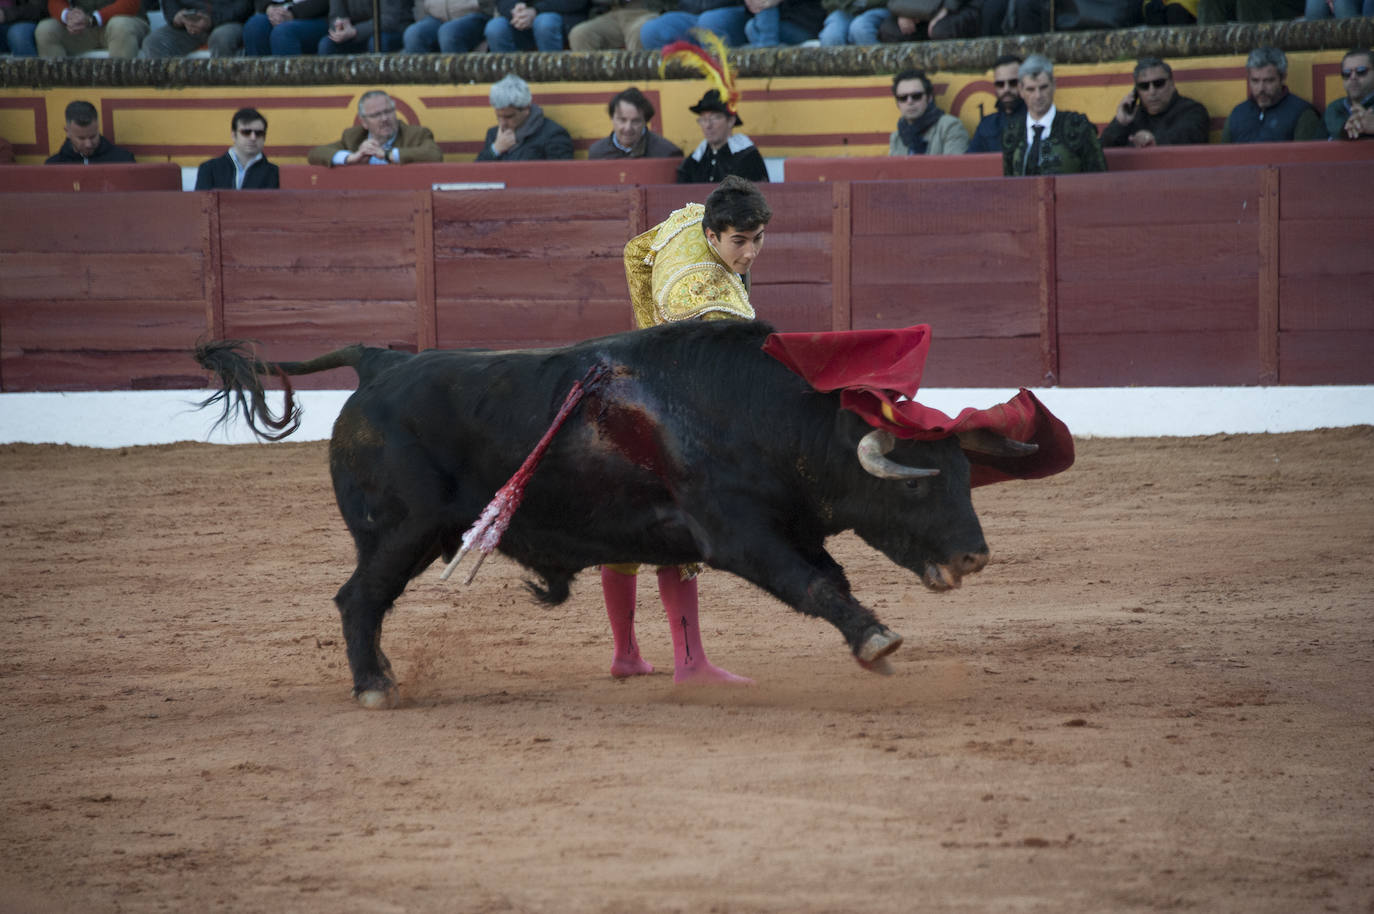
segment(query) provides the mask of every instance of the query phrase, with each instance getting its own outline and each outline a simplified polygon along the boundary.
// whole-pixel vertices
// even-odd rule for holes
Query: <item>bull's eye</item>
[[[928,478],[912,478],[904,481],[905,487],[911,490],[919,497],[924,497],[929,494],[930,486],[930,482]]]

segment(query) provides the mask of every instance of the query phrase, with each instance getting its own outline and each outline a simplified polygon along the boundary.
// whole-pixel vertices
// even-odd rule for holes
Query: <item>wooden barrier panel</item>
[[[262,340],[271,360],[305,359],[358,341],[414,351],[419,347],[417,328],[418,264],[432,257],[431,247],[417,245],[417,214],[428,206],[428,192],[373,191],[246,193],[223,191],[188,196],[217,198],[222,278],[222,336]],[[351,371],[338,370],[300,378],[298,386],[310,388],[351,387],[356,381]]]
[[[1176,383],[1182,375],[1191,384],[1252,384],[1261,382],[1258,322],[1261,169],[1208,169],[1173,172],[1165,185],[1149,172],[1065,177],[1055,179],[1057,299],[1061,383],[1072,386]]]
[[[851,306],[853,329],[869,329],[927,323],[932,327],[932,346],[925,377],[926,386],[974,386],[1036,384],[1048,371],[1042,334],[1042,287],[1048,281],[1043,271],[1048,244],[1040,221],[1042,182],[974,179],[963,181],[861,182],[852,185]]]
[[[1109,172],[1210,167],[1235,167],[1286,164],[1374,161],[1374,143],[1310,141],[1304,142],[1238,144],[1207,144],[1145,148],[1112,147],[1105,150]]]
[[[1374,161],[1361,163],[1279,168],[1278,357],[1280,382],[1293,384],[1368,383],[1374,351],[1374,261],[1369,240],[1370,207],[1367,189],[1374,185]],[[1374,146],[1372,142],[1340,144]]]
[[[0,193],[73,192],[157,191],[182,190],[182,176],[180,166],[167,162],[142,164],[96,165],[8,165],[0,168]]]
[[[402,166],[369,166],[323,167],[304,165],[280,165],[281,188],[286,189],[319,189],[332,190],[355,189],[429,189],[438,184],[500,183],[509,188],[542,187],[574,187],[667,184],[675,183],[677,166],[681,159],[607,160],[412,163]]]
[[[633,329],[622,259],[623,246],[638,226],[639,197],[633,188],[563,189],[540,188],[502,191],[434,192],[434,264],[438,346],[447,347],[521,348],[558,345],[574,340]]]
[[[877,157],[818,158],[789,157],[784,163],[785,179],[789,183],[886,180],[955,179],[1002,176],[1002,156],[994,152],[958,155]]]
[[[186,353],[209,326],[210,240],[206,196],[172,192],[112,193],[90,196],[69,194],[10,194],[3,197],[7,216],[0,220],[0,261],[3,265],[0,298],[0,382],[5,390],[91,390],[200,385],[203,377]]]

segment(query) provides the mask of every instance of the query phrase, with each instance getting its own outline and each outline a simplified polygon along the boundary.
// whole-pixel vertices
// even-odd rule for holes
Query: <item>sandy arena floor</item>
[[[518,566],[494,557],[468,589],[428,571],[401,600],[384,633],[406,702],[393,713],[355,708],[331,595],[351,570],[351,544],[333,506],[323,443],[225,447],[189,444],[105,451],[53,446],[0,446],[0,611],[11,630],[0,650],[0,840],[0,912],[864,912],[1374,912],[1374,428],[1264,436],[1080,441],[1078,466],[1053,480],[992,486],[974,492],[994,561],[956,593],[937,597],[852,536],[832,544],[862,599],[907,640],[888,679],[862,672],[833,630],[718,572],[702,577],[703,627],[712,660],[759,681],[752,689],[676,690],[665,673],[621,683],[609,678],[610,637],[594,573],[583,573],[568,604],[548,610],[526,598]],[[640,589],[640,638],[648,659],[670,671],[669,635],[650,578]]]

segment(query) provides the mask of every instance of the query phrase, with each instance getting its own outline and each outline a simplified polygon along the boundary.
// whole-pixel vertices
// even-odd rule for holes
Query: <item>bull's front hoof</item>
[[[884,627],[880,627],[877,631],[867,637],[854,653],[861,665],[871,669],[869,665],[884,658],[901,646],[903,640],[901,636]]]
[[[360,706],[369,710],[388,710],[397,707],[399,703],[399,690],[393,686],[385,689],[369,689],[354,692],[354,697]]]
[[[865,661],[860,659],[856,659],[860,666],[869,671],[884,676],[889,676],[894,675],[895,671],[888,658],[884,656],[874,661]]]

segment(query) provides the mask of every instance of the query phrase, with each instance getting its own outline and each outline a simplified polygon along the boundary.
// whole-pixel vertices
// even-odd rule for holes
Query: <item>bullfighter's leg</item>
[[[686,684],[752,684],[753,680],[729,672],[713,665],[707,660],[701,641],[698,620],[698,604],[697,583],[695,577],[684,580],[678,567],[660,568],[657,574],[660,594],[670,625],[674,650],[674,682]]]
[[[637,574],[624,573],[607,566],[601,566],[601,577],[603,593],[614,642],[614,653],[611,668],[612,676],[618,678],[650,674],[655,668],[641,657],[634,629],[637,582]]]

